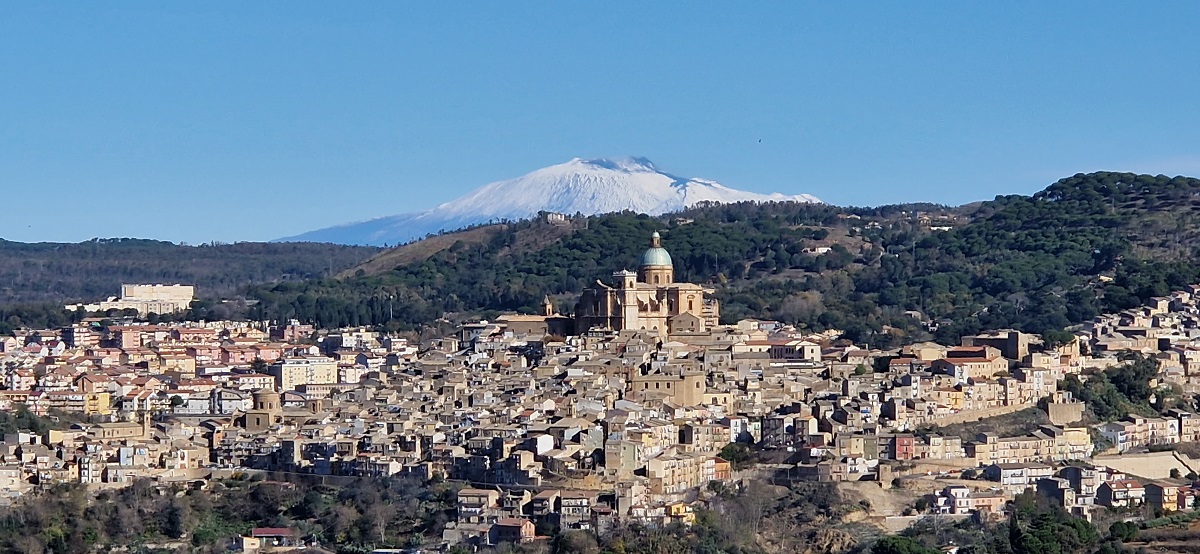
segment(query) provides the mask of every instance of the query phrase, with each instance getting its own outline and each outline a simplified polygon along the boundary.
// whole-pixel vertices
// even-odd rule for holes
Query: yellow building
[[[633,330],[648,330],[664,337],[672,328],[684,332],[702,332],[718,323],[719,306],[716,300],[709,297],[714,291],[701,285],[675,282],[672,257],[661,245],[661,237],[656,231],[652,236],[652,247],[643,252],[637,273],[624,270],[613,273],[613,285],[608,285],[597,281],[596,287],[584,291],[576,308],[577,331],[582,333],[594,328],[622,331]]]
[[[79,413],[89,416],[94,415],[111,415],[111,401],[109,392],[54,391],[46,394],[46,398],[50,409]]]
[[[684,524],[690,525],[695,522],[695,516],[694,512],[690,506],[682,503],[675,503],[668,506],[666,512],[667,517],[674,521],[678,521]]]
[[[84,410],[85,415],[109,415],[111,412],[111,400],[109,392],[97,392],[93,393],[84,393]]]

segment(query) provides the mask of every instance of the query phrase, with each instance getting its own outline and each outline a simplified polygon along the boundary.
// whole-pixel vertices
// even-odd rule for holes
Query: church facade
[[[577,332],[582,333],[594,329],[604,329],[617,331],[644,330],[663,336],[672,333],[700,333],[718,324],[719,316],[719,303],[711,296],[715,291],[697,284],[675,282],[673,262],[669,253],[661,245],[661,237],[656,231],[652,236],[651,247],[643,252],[637,273],[626,270],[614,272],[611,285],[598,281],[595,287],[584,291],[575,309]]]

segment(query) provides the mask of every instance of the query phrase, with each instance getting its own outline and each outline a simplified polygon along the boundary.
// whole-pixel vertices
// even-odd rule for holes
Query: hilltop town
[[[1102,315],[1058,338],[1001,329],[963,337],[956,347],[923,342],[885,351],[847,342],[835,331],[813,333],[771,321],[749,319],[721,326],[719,304],[703,285],[676,282],[670,254],[656,234],[635,271],[620,271],[583,292],[573,315],[560,315],[549,298],[541,314],[511,314],[461,325],[453,334],[420,341],[371,328],[318,329],[300,322],[207,321],[160,324],[92,319],[60,329],[22,329],[0,340],[0,410],[57,422],[50,430],[12,430],[0,444],[0,503],[72,482],[100,491],[146,480],[163,486],[192,485],[242,474],[372,477],[403,475],[458,483],[456,517],[441,529],[440,546],[533,542],[546,529],[604,530],[631,523],[653,526],[691,523],[716,491],[758,480],[831,482],[874,500],[870,523],[895,532],[932,513],[952,518],[996,518],[1020,494],[1031,490],[1079,518],[1145,505],[1155,515],[1192,511],[1200,494],[1200,463],[1178,446],[1200,442],[1200,417],[1190,406],[1200,366],[1200,285],[1174,292],[1137,309]],[[1088,398],[1116,370],[1151,367],[1141,384],[1147,398],[1125,397],[1100,414]],[[246,549],[306,543],[295,529],[255,529],[242,538]],[[163,289],[126,287],[121,309],[139,310],[135,292]]]

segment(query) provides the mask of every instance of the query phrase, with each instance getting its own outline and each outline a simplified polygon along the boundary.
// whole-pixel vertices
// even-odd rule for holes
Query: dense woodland
[[[336,545],[344,552],[366,552],[379,547],[403,547],[424,542],[426,535],[435,536],[453,515],[457,486],[445,483],[425,483],[409,478],[362,480],[335,487],[304,481],[292,483],[266,481],[256,477],[208,481],[208,489],[163,488],[148,480],[138,480],[126,488],[101,492],[90,497],[83,485],[60,485],[41,494],[23,497],[15,506],[0,509],[0,552],[25,553],[83,554],[116,546],[129,547],[131,552],[228,552],[238,536],[255,527],[287,527],[323,544]]]
[[[1069,177],[1032,196],[1007,196],[955,211],[931,205],[844,209],[825,205],[747,204],[708,206],[658,218],[628,213],[598,216],[560,240],[532,247],[528,236],[546,232],[544,221],[523,222],[498,228],[486,242],[460,242],[429,257],[379,274],[252,287],[249,296],[263,303],[252,311],[256,317],[296,318],[327,325],[392,324],[401,328],[425,324],[448,312],[535,311],[546,294],[562,299],[561,309],[571,311],[571,298],[583,288],[621,268],[634,268],[651,232],[658,230],[675,263],[678,279],[709,284],[717,290],[726,322],[749,316],[774,318],[815,329],[844,328],[849,339],[883,347],[926,337],[954,343],[960,335],[990,328],[1015,328],[1032,332],[1054,331],[1104,312],[1127,308],[1200,279],[1196,252],[1191,242],[1200,232],[1193,215],[1200,210],[1200,180],[1120,173],[1096,173]],[[912,218],[915,212],[959,217],[963,223],[948,231],[931,231]],[[833,250],[816,256],[803,250],[813,246],[830,246]]]
[[[216,299],[235,296],[250,284],[325,277],[358,264],[380,250],[376,248],[310,243],[243,243],[190,246],[160,241],[136,239],[96,239],[80,243],[23,243],[0,240],[0,306],[43,303],[59,304],[78,301],[95,301],[118,295],[121,283],[179,283],[196,285],[198,297]]]

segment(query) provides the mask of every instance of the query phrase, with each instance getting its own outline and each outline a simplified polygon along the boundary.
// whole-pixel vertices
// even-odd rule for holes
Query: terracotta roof
[[[271,537],[280,536],[289,537],[295,534],[293,530],[286,528],[275,528],[266,527],[262,528],[254,528],[251,533],[251,536],[256,537]]]
[[[942,360],[942,361],[952,364],[983,363],[989,363],[999,358],[970,357],[950,357]]]
[[[1136,489],[1143,488],[1141,484],[1133,480],[1126,479],[1122,480],[1110,481],[1109,484],[1110,488],[1115,489]]]

